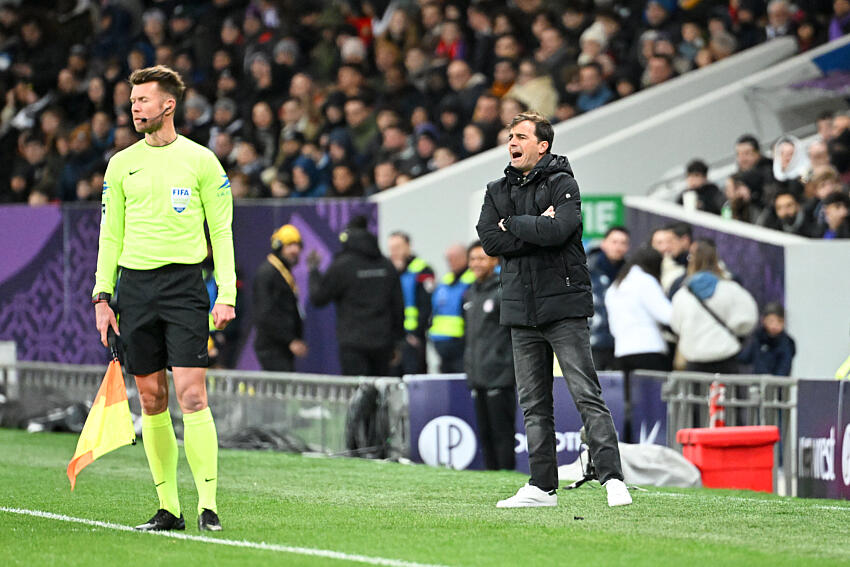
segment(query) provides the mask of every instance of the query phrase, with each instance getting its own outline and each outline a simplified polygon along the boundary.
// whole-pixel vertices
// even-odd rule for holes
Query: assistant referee
[[[105,347],[110,326],[121,336],[125,351],[125,368],[135,377],[143,413],[142,426],[145,450],[161,507],[149,521],[136,527],[140,530],[183,530],[185,523],[178,498],[177,481],[178,448],[168,408],[167,366],[172,370],[176,395],[183,414],[185,451],[198,493],[198,529],[221,531],[216,505],[218,443],[214,421],[208,405],[205,383],[209,312],[209,298],[199,265],[206,256],[205,219],[209,228],[218,293],[212,312],[214,327],[221,329],[234,319],[236,290],[232,229],[232,199],[228,177],[213,152],[177,134],[173,115],[186,87],[178,73],[163,65],[135,70],[130,76],[132,116],[136,130],[145,138],[110,158],[103,184],[101,229],[93,298],[97,328]],[[120,328],[109,302],[114,292],[120,319]]]

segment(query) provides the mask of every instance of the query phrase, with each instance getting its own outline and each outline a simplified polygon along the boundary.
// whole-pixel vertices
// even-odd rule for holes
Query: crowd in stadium
[[[806,144],[790,134],[783,136],[773,145],[773,160],[762,155],[760,143],[753,135],[744,134],[735,141],[734,148],[737,172],[727,178],[723,191],[708,180],[708,165],[697,158],[686,165],[686,189],[678,196],[678,202],[703,211],[796,235],[814,238],[850,238],[850,197],[847,192],[850,181],[850,116],[825,112],[817,120],[818,133]]]
[[[50,2],[35,0],[0,4],[0,87],[5,103],[0,114],[0,201],[37,203],[97,200],[107,159],[138,140],[130,120],[128,73],[156,63],[174,67],[189,87],[177,121],[182,134],[214,150],[230,175],[234,198],[363,196],[382,191],[504,142],[506,121],[518,112],[533,107],[555,122],[563,121],[775,37],[790,35],[803,51],[850,31],[849,0],[700,1],[648,0],[517,0],[510,2],[447,0],[366,0],[359,2],[300,2],[261,0],[216,0],[212,2],[178,2],[171,0],[122,0]],[[739,203],[737,186],[747,186],[759,209],[770,206],[772,195],[739,176],[733,187],[707,205],[735,218],[759,216]],[[705,169],[693,163],[688,176]],[[839,172],[846,183],[846,162]],[[777,181],[788,180],[782,169]]]

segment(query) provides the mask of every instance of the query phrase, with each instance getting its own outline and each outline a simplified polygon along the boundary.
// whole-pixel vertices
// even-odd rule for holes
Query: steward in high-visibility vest
[[[429,335],[442,360],[440,371],[446,373],[463,372],[464,325],[463,310],[463,296],[467,289],[475,280],[474,274],[468,269],[459,274],[451,272],[443,276],[432,297],[432,323],[429,331]]]
[[[406,340],[402,348],[402,358],[396,371],[398,375],[427,373],[426,350],[426,336],[432,310],[431,295],[435,289],[434,273],[431,267],[422,259],[414,256],[410,256],[403,271],[399,273],[404,301],[404,327],[406,335]]]
[[[431,294],[435,289],[433,269],[422,259],[417,257],[411,257],[404,271],[400,273],[400,277],[404,301],[404,328],[407,333],[412,333],[424,339],[431,313]]]

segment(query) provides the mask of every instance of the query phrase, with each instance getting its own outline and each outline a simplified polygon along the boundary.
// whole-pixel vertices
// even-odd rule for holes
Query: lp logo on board
[[[458,470],[465,469],[474,459],[477,448],[477,441],[473,430],[464,420],[453,416],[440,416],[427,423],[421,432],[418,441],[419,454],[424,462],[429,465],[449,467]]]

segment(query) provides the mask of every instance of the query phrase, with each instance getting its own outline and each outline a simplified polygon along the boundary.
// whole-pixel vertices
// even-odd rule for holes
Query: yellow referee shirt
[[[213,151],[179,135],[171,144],[159,147],[148,145],[143,139],[110,158],[104,178],[102,198],[102,213],[97,266],[93,295],[102,292],[113,293],[118,266],[142,270],[154,269],[171,263],[188,264],[200,263],[206,257],[207,249],[203,226],[205,218],[209,227],[218,288],[217,303],[235,305],[236,283],[232,231],[232,199],[229,180]]]

